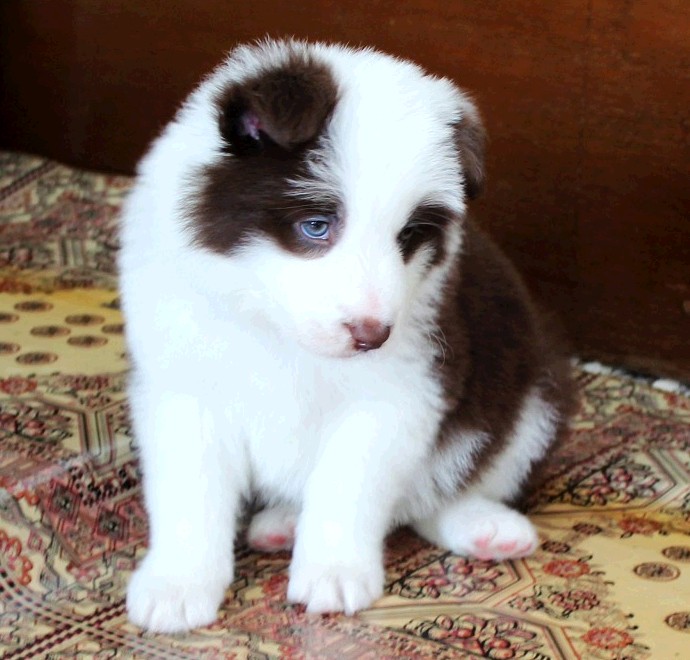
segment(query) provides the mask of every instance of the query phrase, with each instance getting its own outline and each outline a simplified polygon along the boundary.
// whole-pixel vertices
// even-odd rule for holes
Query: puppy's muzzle
[[[391,325],[386,325],[375,319],[371,318],[364,318],[353,322],[344,324],[349,331],[353,340],[353,345],[355,349],[362,352],[380,348],[390,336],[391,329]]]

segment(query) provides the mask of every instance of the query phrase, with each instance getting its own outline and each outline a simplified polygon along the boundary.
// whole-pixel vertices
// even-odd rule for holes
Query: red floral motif
[[[477,656],[497,660],[505,660],[524,656],[541,648],[535,633],[526,629],[521,622],[507,617],[498,617],[491,619],[486,619],[473,615],[465,615],[455,618],[443,614],[433,620],[411,621],[404,628],[429,640],[439,641]]]
[[[526,596],[524,597],[517,597],[509,601],[509,605],[514,608],[524,612],[543,610],[544,604],[540,599],[535,596]]]
[[[274,574],[267,581],[262,584],[262,590],[265,595],[270,598],[278,596],[282,596],[285,594],[288,580],[287,574]]]
[[[93,564],[82,565],[71,562],[67,564],[67,571],[73,575],[79,583],[88,583],[99,577],[100,574],[99,565]]]
[[[279,646],[280,658],[288,659],[288,660],[305,657],[304,651],[300,647],[296,645],[289,645],[284,643]]]
[[[429,573],[424,582],[424,590],[425,594],[433,598],[438,598],[451,583],[450,579],[439,569],[435,568],[430,570]]]
[[[581,453],[586,450],[591,440],[589,432],[574,432],[567,450],[561,454],[559,463],[569,466],[562,478],[554,479],[544,488],[540,489],[539,501],[570,503],[579,506],[607,505],[611,503],[624,503],[656,496],[668,486],[662,472],[646,462],[637,459],[635,447],[626,444],[636,436],[631,431],[626,420],[622,427],[616,425],[597,427],[601,449],[584,460]],[[612,392],[605,392],[604,400],[619,396]],[[667,447],[668,438],[672,433],[664,436],[663,447]],[[644,429],[645,443],[649,441],[647,428]],[[611,449],[604,451],[604,444],[609,445]],[[623,398],[631,395],[626,393]],[[587,394],[592,395],[591,389]],[[634,414],[638,414],[635,407]]]
[[[20,377],[12,377],[0,380],[0,390],[6,394],[13,396],[19,395],[34,391],[36,389],[37,385],[36,381],[32,379]]]
[[[4,489],[12,495],[17,500],[24,499],[28,505],[34,506],[38,504],[40,500],[39,496],[32,490],[25,487],[25,485],[14,477],[7,475],[0,475],[0,488]]]
[[[70,181],[50,181],[51,185],[71,187],[58,196],[44,199],[42,192],[38,194],[39,200],[25,202],[26,208],[31,209],[30,220],[26,221],[0,223],[0,268],[9,266],[18,271],[33,270],[42,270],[61,264],[59,241],[81,243],[91,267],[61,268],[62,273],[39,287],[46,286],[50,289],[77,286],[93,286],[96,279],[103,280],[105,273],[109,279],[115,271],[115,254],[117,247],[117,217],[119,210],[119,192],[114,195],[115,205],[104,198],[102,190],[89,189],[89,180],[72,177]],[[15,278],[0,279],[0,289],[13,292],[31,293],[32,287]]]
[[[33,530],[29,534],[26,545],[28,549],[37,552],[42,552],[44,549],[46,544],[43,538]]]
[[[572,474],[564,492],[558,499],[580,506],[605,505],[612,502],[627,503],[639,498],[648,498],[654,496],[660,480],[649,465],[638,463],[625,454],[619,454],[610,459],[608,463],[599,467],[593,474],[589,465],[584,465]]]
[[[0,407],[0,431],[8,432],[28,439],[55,442],[61,441],[70,435],[70,419],[61,413],[57,407],[41,405],[37,407],[23,404],[11,405]]]
[[[31,582],[30,572],[33,567],[32,562],[26,557],[22,555],[22,546],[21,541],[17,538],[8,536],[4,531],[0,530],[0,553],[4,558],[4,562],[11,571],[16,574],[18,580],[21,585],[26,586]]]
[[[88,199],[84,194],[71,190],[65,190],[53,204],[50,213],[34,218],[31,222],[11,223],[4,226],[0,232],[5,244],[15,241],[19,245],[29,241],[33,243],[50,241],[58,237],[82,239],[93,239],[108,245],[113,245],[117,227],[116,218],[119,208],[100,199]],[[17,248],[25,251],[29,248]]]
[[[590,573],[590,568],[585,562],[576,560],[556,560],[546,564],[544,567],[544,572],[551,575],[568,579],[572,579]]]
[[[562,609],[562,615],[566,616],[575,611],[583,611],[592,610],[600,604],[599,598],[594,592],[585,590],[575,589],[562,592],[556,592],[549,599],[551,604]]]
[[[18,279],[12,278],[0,278],[0,293],[21,294],[29,294],[33,293],[33,287],[29,284]],[[0,267],[2,266],[4,261],[9,258],[6,253],[8,251],[0,252]]]
[[[628,535],[636,534],[651,535],[661,530],[662,524],[656,521],[647,518],[639,517],[626,517],[619,521],[619,527]]]
[[[113,378],[109,375],[92,375],[94,376],[78,375],[60,374],[53,383],[53,387],[60,389],[64,389],[76,392],[91,390],[100,390],[108,388],[113,384]]]
[[[589,645],[608,650],[622,649],[632,644],[634,640],[627,632],[614,628],[606,627],[593,629],[587,632],[582,638]]]
[[[530,596],[516,597],[509,601],[509,606],[524,612],[530,612],[543,611],[550,616],[563,619],[567,619],[572,613],[580,611],[590,611],[600,606],[601,602],[597,594],[593,591],[582,589],[570,589],[561,591],[551,585],[538,585],[534,586],[534,593]]]
[[[492,561],[469,560],[461,557],[447,555],[439,561],[409,575],[404,578],[393,583],[390,588],[391,592],[407,598],[438,598],[442,596],[462,597],[474,592],[489,593],[497,590],[499,581],[506,577],[505,572]]]

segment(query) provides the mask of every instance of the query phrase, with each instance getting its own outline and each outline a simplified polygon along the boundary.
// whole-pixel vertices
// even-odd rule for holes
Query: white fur
[[[307,259],[285,252],[267,240],[256,239],[229,258],[194,246],[184,200],[195,193],[201,167],[217,162],[222,146],[211,98],[225,83],[244,79],[286,58],[286,46],[268,41],[258,48],[240,48],[195,91],[141,163],[138,180],[125,208],[121,262],[122,297],[134,370],[130,391],[135,429],[141,450],[146,502],[151,522],[150,552],[130,583],[127,600],[130,619],[151,630],[172,632],[212,622],[233,574],[233,537],[241,498],[256,494],[279,508],[254,522],[249,539],[289,528],[289,507],[299,512],[288,596],[315,611],[343,610],[349,613],[370,605],[383,589],[383,538],[392,525],[440,512],[442,532],[426,530],[431,537],[476,554],[476,547],[447,532],[448,520],[468,508],[458,504],[450,515],[433,479],[443,479],[445,461],[467,473],[482,437],[463,438],[439,458],[428,459],[444,409],[442,387],[434,376],[434,313],[451,263],[463,244],[460,226],[448,230],[445,261],[428,272],[424,250],[405,266],[395,240],[410,209],[427,199],[464,212],[462,175],[452,140],[450,122],[476,109],[450,82],[425,76],[417,67],[374,52],[298,44],[329,65],[339,85],[340,98],[320,148],[325,156],[311,165],[317,181],[293,181],[294,195],[339,193],[346,201],[346,227],[340,241],[323,258]],[[531,457],[541,446],[547,415],[536,400],[528,405],[508,454],[494,465],[511,493],[523,470],[508,478],[521,435],[533,434]],[[343,322],[370,316],[394,327],[390,339],[378,350],[356,355]],[[497,537],[505,523],[509,540],[533,541],[521,518],[483,496],[471,518],[484,536],[481,518],[489,508]],[[481,491],[499,490],[492,472]]]
[[[558,415],[551,405],[544,401],[537,392],[532,392],[526,398],[515,427],[506,447],[483,474],[478,489],[482,494],[493,499],[510,501],[518,496],[524,475],[529,471],[531,464],[541,458],[555,435],[558,422]]]

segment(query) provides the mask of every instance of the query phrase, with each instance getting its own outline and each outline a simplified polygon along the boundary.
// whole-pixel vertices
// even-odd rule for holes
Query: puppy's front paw
[[[167,633],[175,633],[210,624],[216,620],[218,609],[223,599],[226,587],[226,581],[218,578],[195,578],[191,576],[176,576],[158,572],[154,563],[145,561],[133,575],[128,586],[126,603],[129,619],[137,625],[152,632]]]
[[[318,564],[313,565],[291,566],[288,594],[289,601],[305,604],[309,613],[342,612],[350,616],[357,611],[368,607],[382,594],[384,576],[382,566],[376,562],[371,562],[371,565],[360,564],[356,565]]]

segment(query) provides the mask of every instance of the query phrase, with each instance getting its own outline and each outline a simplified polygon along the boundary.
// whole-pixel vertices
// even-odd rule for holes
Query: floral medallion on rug
[[[125,394],[127,366],[114,265],[119,207],[130,184],[129,178],[86,173],[35,157],[0,153],[0,654],[4,658],[293,658],[382,659],[391,658],[660,659],[690,656],[690,398],[683,392],[617,373],[576,368],[581,400],[567,442],[552,458],[529,511],[542,537],[538,551],[527,559],[504,562],[470,560],[429,545],[405,528],[392,535],[387,544],[385,594],[374,607],[355,616],[310,616],[285,601],[289,553],[259,554],[237,539],[237,575],[214,625],[178,637],[145,633],[127,621],[123,598],[130,573],[146,551],[147,521],[141,498],[140,476]]]

